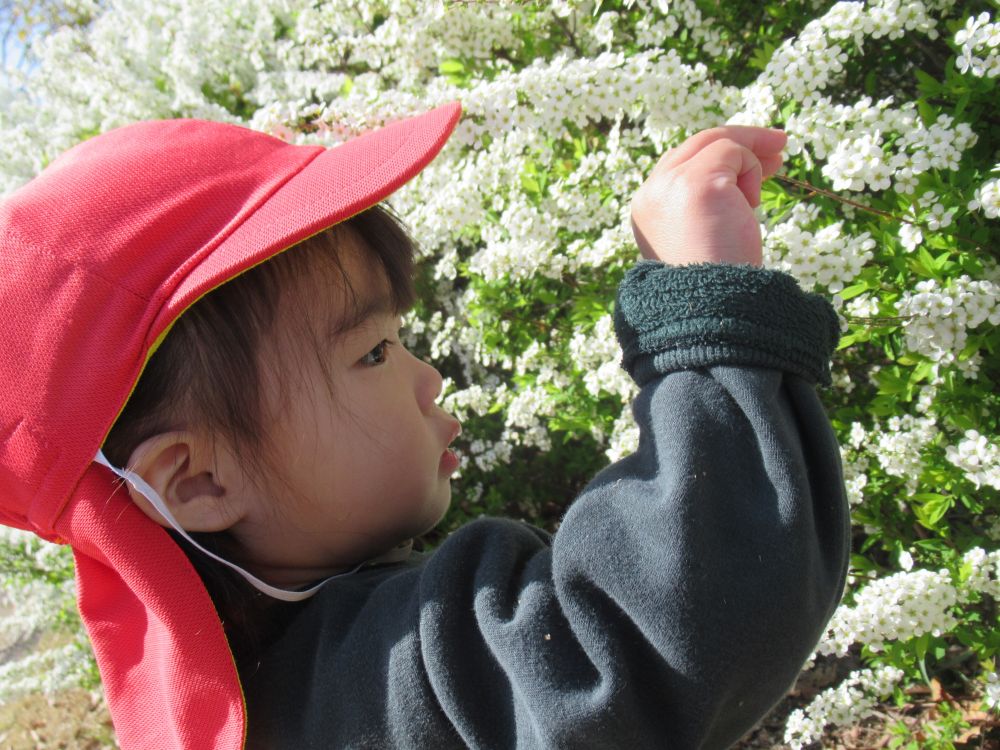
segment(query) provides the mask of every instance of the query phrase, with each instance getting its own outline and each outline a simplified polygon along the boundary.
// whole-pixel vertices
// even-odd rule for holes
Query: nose
[[[416,391],[419,405],[422,411],[429,412],[434,406],[443,389],[443,377],[435,367],[416,356],[412,355],[416,361]]]

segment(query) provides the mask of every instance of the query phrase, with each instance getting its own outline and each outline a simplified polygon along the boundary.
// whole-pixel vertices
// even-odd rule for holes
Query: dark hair
[[[375,273],[380,269],[385,274],[394,308],[399,313],[413,306],[416,295],[413,279],[415,246],[397,217],[388,207],[380,204],[318,234],[237,276],[200,299],[181,315],[149,360],[133,392],[106,439],[102,450],[113,465],[124,466],[137,446],[154,435],[174,429],[194,427],[225,438],[252,479],[261,483],[276,478],[269,457],[268,415],[262,395],[265,375],[273,376],[279,388],[287,387],[291,371],[263,372],[260,353],[271,339],[279,310],[294,320],[292,335],[303,341],[323,335],[309,326],[301,304],[286,304],[295,292],[317,289],[317,282],[342,301],[341,331],[360,321],[364,310],[344,271],[340,257],[349,243],[356,246]],[[190,546],[180,535],[172,533],[202,578],[214,602],[239,665],[248,665],[292,606],[271,607],[274,600],[262,596],[239,575]],[[199,543],[228,560],[237,553],[227,532],[191,534]],[[319,363],[329,377],[322,347],[312,346]],[[328,382],[332,394],[337,384]]]

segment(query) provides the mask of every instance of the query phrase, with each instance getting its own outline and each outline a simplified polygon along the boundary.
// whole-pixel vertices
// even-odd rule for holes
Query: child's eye
[[[374,367],[383,364],[386,360],[386,352],[394,343],[388,340],[383,340],[373,349],[361,359],[361,363]]]

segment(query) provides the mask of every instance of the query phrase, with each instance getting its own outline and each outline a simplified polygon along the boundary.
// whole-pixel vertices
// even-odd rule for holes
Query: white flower
[[[1000,323],[1000,287],[991,281],[975,280],[964,274],[951,282],[951,287],[943,288],[935,279],[918,282],[914,292],[906,291],[897,303],[898,314],[906,318],[904,328],[908,348],[942,364],[960,364],[959,355],[966,346],[968,332],[986,323],[993,325]],[[966,377],[975,376],[975,369],[963,371]]]
[[[923,235],[919,227],[905,222],[901,224],[899,234],[901,244],[908,250],[912,252],[923,242]]]
[[[949,461],[963,470],[966,476],[977,488],[984,484],[1000,490],[1000,448],[995,441],[989,439],[975,430],[967,430],[964,435],[964,439],[956,446],[947,446],[946,451],[946,456]]]
[[[898,561],[899,565],[902,570],[907,571],[913,570],[912,569],[914,562],[911,554],[906,551],[899,552]]]
[[[984,688],[984,702],[986,707],[995,711],[1000,711],[1000,675],[995,671],[990,671],[983,676]]]
[[[869,438],[869,450],[886,473],[904,479],[907,490],[914,493],[918,485],[923,464],[923,451],[932,442],[938,431],[934,417],[917,417],[905,414],[900,417],[892,417],[884,424],[873,430]]]
[[[604,12],[599,16],[598,20],[591,28],[590,33],[598,43],[607,48],[611,46],[614,39],[614,25],[618,14],[611,12]]]
[[[873,257],[874,241],[868,233],[852,236],[844,232],[842,222],[832,223],[812,232],[812,225],[819,219],[814,207],[797,204],[783,221],[772,227],[763,227],[763,246],[766,265],[793,274],[806,290],[821,284],[834,294],[849,285],[865,264]]]
[[[636,384],[621,366],[622,352],[614,332],[613,318],[607,314],[596,323],[590,336],[580,333],[575,334],[569,344],[568,350],[574,366],[582,372],[583,381],[588,391],[594,396],[598,396],[602,393],[609,393],[619,396],[623,403],[630,403],[638,391]]]
[[[969,573],[964,585],[966,597],[970,594],[987,594],[995,598],[1000,598],[1000,550],[995,550],[989,553],[978,547],[970,550],[963,556],[963,562],[968,569]]]
[[[939,635],[951,629],[957,622],[951,610],[960,600],[960,593],[946,571],[915,570],[897,573],[871,582],[856,594],[853,605],[842,605],[837,609],[817,650],[824,654],[846,654],[849,647],[855,643],[862,643],[875,652],[883,650],[887,641],[904,641],[928,633]]]
[[[605,452],[609,460],[613,462],[633,453],[638,449],[639,439],[639,428],[634,418],[631,405],[627,403],[614,424],[612,434],[609,440],[609,446]]]
[[[1000,216],[1000,178],[986,181],[976,190],[974,199],[967,204],[970,211],[982,211],[987,218],[994,219]],[[999,165],[993,169],[1000,169]]]
[[[995,78],[1000,72],[1000,23],[992,23],[989,12],[982,12],[977,16],[968,18],[964,27],[956,33],[954,41],[961,48],[955,64],[962,73],[970,72],[973,76]]]
[[[868,715],[879,701],[887,697],[904,676],[902,671],[893,667],[881,667],[876,670],[866,669],[853,672],[841,683],[820,693],[803,709],[797,709],[792,712],[786,723],[784,739],[794,750],[800,750],[807,745],[820,739],[827,725],[841,726],[853,724]]]

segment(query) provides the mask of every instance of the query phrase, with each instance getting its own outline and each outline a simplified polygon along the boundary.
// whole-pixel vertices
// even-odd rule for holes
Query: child
[[[0,206],[0,379],[0,520],[74,546],[81,613],[91,636],[122,748],[723,748],[740,738],[789,688],[836,606],[846,575],[849,523],[837,446],[814,386],[825,381],[839,326],[830,305],[780,273],[763,270],[755,213],[761,180],[778,170],[784,135],[758,128],[722,128],[698,134],[664,156],[632,200],[633,228],[642,257],[618,288],[614,318],[625,368],[642,388],[632,407],[641,432],[638,451],[600,472],[569,507],[555,536],[513,519],[484,518],[465,525],[430,554],[412,551],[411,541],[435,526],[448,508],[458,423],[437,406],[441,375],[400,345],[398,315],[413,303],[411,244],[381,201],[432,160],[458,121],[454,103],[330,148],[294,146],[236,126],[185,120],[134,124],[94,138],[70,150]]]

